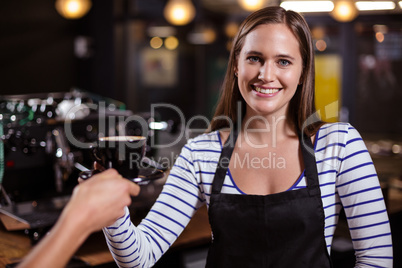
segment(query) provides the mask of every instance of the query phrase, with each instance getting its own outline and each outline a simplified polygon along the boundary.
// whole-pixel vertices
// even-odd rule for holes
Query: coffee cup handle
[[[103,160],[98,156],[98,152],[97,147],[91,147],[91,153],[93,161],[94,161],[100,165],[104,168],[107,169],[112,167],[112,166],[111,162],[109,162],[103,163]]]
[[[103,161],[98,155],[98,152],[97,147],[91,147],[91,154],[93,161],[94,161],[100,165],[105,169],[112,168],[112,162],[108,161],[105,164]]]
[[[90,178],[94,175],[99,173],[102,171],[95,169],[91,170],[86,170],[79,173],[79,178],[86,180]],[[92,147],[92,145],[89,149],[91,150],[91,154],[92,160],[103,166],[101,158],[99,157],[97,153],[98,151],[96,147]]]
[[[97,147],[91,147],[91,155],[93,156],[93,160],[102,165],[102,159],[98,156],[97,151],[98,153]]]

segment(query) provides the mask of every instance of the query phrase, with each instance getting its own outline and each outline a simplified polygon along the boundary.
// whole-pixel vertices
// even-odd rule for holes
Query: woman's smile
[[[252,85],[252,89],[255,91],[257,96],[262,97],[272,97],[276,95],[282,88],[265,88],[260,86],[256,86]]]

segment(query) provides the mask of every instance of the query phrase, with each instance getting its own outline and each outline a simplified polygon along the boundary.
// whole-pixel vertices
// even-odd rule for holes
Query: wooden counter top
[[[17,262],[24,256],[29,252],[32,247],[29,237],[22,232],[12,232],[6,231],[4,227],[0,223],[0,267],[4,267],[8,264],[12,263]]]
[[[208,219],[207,208],[204,206],[197,211],[186,228],[169,250],[178,250],[190,247],[202,245],[207,245],[211,239],[211,231]],[[21,231],[15,232],[6,231],[4,227],[0,223],[0,268],[4,268],[8,264],[18,262],[29,252],[32,247],[29,237]],[[91,235],[73,256],[93,266],[114,261],[108,249],[102,232],[98,232]]]

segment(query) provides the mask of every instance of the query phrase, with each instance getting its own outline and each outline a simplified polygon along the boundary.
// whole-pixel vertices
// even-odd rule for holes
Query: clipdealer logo
[[[179,119],[178,127],[179,133],[174,140],[164,144],[158,142],[154,135],[148,135],[150,130],[149,123],[142,117],[138,115],[125,116],[121,115],[108,115],[107,110],[107,106],[105,102],[100,102],[96,104],[91,103],[78,105],[73,107],[67,112],[64,123],[64,130],[67,140],[73,145],[78,148],[87,149],[98,145],[98,141],[86,142],[80,140],[75,137],[72,130],[72,126],[74,114],[79,112],[83,109],[90,109],[98,112],[98,121],[99,137],[117,135],[125,135],[125,129],[130,122],[135,122],[136,126],[140,126],[141,136],[147,137],[149,146],[155,149],[159,149],[170,148],[180,143],[184,138],[186,141],[195,136],[205,133],[206,128],[192,128],[193,124],[198,121],[202,121],[206,125],[210,125],[211,121],[210,119],[203,115],[192,116],[188,121],[180,108],[172,104],[164,103],[151,104],[150,117],[155,118],[158,109],[168,109],[175,113]],[[225,120],[228,126],[228,130],[235,128],[239,129],[243,126],[244,141],[237,141],[237,146],[242,147],[244,142],[250,147],[255,149],[268,148],[277,148],[277,124],[286,119],[285,116],[277,117],[272,117],[270,123],[265,117],[259,116],[255,116],[242,123],[242,119],[235,122],[230,118],[226,116],[219,116],[212,119],[213,120]],[[256,158],[247,153],[241,160],[239,157],[235,158],[237,164],[241,167],[286,168],[286,163],[285,158],[273,152],[269,152],[266,156]],[[319,110],[308,118],[302,126],[302,130],[323,118],[324,120],[337,117],[339,113],[339,103],[336,101],[325,106],[324,111]],[[270,133],[271,137],[271,143],[259,144],[252,141],[251,135],[256,132],[263,132]],[[156,160],[171,164],[179,156],[173,155]],[[251,124],[256,120],[263,123],[266,128],[256,129],[250,128]],[[209,143],[208,146],[212,149],[221,150],[221,145],[218,143]],[[305,146],[310,154],[315,154],[314,149],[305,144],[302,139],[301,146]],[[237,117],[241,119],[242,111],[242,107],[240,102],[238,102]],[[234,141],[232,136],[227,145],[233,146]],[[209,156],[205,154],[206,162]],[[116,128],[111,128],[108,126],[116,126]]]

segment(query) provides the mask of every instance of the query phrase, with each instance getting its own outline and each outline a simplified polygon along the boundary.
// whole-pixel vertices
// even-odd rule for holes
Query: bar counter
[[[172,246],[167,253],[172,251],[176,251],[204,245],[208,245],[211,239],[211,231],[208,219],[207,209],[204,205],[195,214],[186,228]],[[17,263],[30,251],[32,247],[30,238],[22,231],[7,231],[2,223],[0,226],[0,268],[4,268],[8,264]],[[81,261],[89,266],[94,266],[114,262],[113,258],[108,249],[102,232],[96,232],[89,237],[73,256],[73,260]]]

